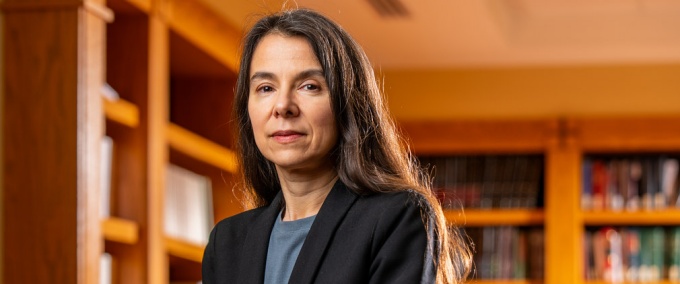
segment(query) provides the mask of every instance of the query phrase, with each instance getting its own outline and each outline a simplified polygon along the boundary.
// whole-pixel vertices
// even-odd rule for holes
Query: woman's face
[[[320,64],[307,40],[303,37],[285,36],[274,33],[263,37],[256,47],[251,61],[248,111],[257,147],[265,157],[276,165],[279,170],[298,171],[325,171],[332,167],[329,154],[336,143],[338,135],[333,114],[331,110],[330,93]]]

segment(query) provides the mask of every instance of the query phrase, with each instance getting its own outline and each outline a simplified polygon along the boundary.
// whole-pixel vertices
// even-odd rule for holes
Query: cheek
[[[256,141],[257,142],[261,139],[260,136],[262,135],[263,131],[263,124],[260,118],[261,116],[259,112],[258,114],[257,108],[251,108],[249,103],[248,111],[248,115],[250,122],[252,131]]]
[[[339,134],[336,125],[335,118],[329,107],[329,109],[321,115],[317,117],[317,122],[319,126],[323,128],[325,133],[324,137],[325,143],[332,144],[331,147],[336,143]]]

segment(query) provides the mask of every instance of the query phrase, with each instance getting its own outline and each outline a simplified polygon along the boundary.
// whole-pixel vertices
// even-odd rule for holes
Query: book
[[[605,208],[606,192],[607,194],[608,172],[605,163],[601,160],[594,160],[592,166],[592,209],[597,210],[602,210]]]
[[[603,267],[603,271],[602,275],[604,280],[610,282],[622,282],[624,278],[623,257],[622,251],[623,249],[623,245],[621,237],[618,231],[610,227],[606,227],[601,230],[600,235],[603,248],[602,256],[605,258],[601,259]]]
[[[591,159],[585,157],[582,164],[582,181],[581,188],[582,186],[581,199],[581,207],[585,210],[589,210],[593,208],[592,175],[593,168]]]
[[[635,282],[639,281],[639,272],[641,260],[640,259],[640,229],[633,227],[622,231],[623,249],[623,255],[625,274],[625,281],[631,282]]]
[[[624,205],[624,199],[621,191],[618,171],[619,172],[621,165],[619,159],[614,159],[609,161],[607,165],[607,179],[606,198],[607,196],[606,204],[606,208],[615,211],[619,211],[623,209]]]
[[[111,189],[113,161],[113,151],[114,143],[111,137],[107,136],[103,136],[100,145],[101,149],[100,160],[100,206],[99,210],[101,219],[108,218],[110,215],[110,209]]]
[[[164,213],[164,228],[166,235],[191,243],[198,245],[204,245],[207,243],[210,231],[214,223],[214,216],[212,208],[212,195],[211,182],[209,178],[195,173],[175,165],[169,164],[166,169],[166,179]]]
[[[629,211],[638,211],[641,207],[642,202],[640,196],[642,195],[641,191],[641,187],[643,170],[642,163],[638,160],[632,160],[629,165],[628,193],[628,196],[626,200],[626,209]]]
[[[112,276],[113,278],[112,265],[113,262],[111,254],[107,253],[103,253],[100,257],[99,282],[99,284],[111,284],[113,281]]]
[[[678,175],[679,169],[678,159],[670,158],[664,158],[661,162],[661,191],[664,197],[663,199],[667,202],[664,206],[675,206],[674,202],[677,198],[678,193],[676,184],[678,179]]]
[[[680,281],[680,227],[673,227],[669,229],[667,236],[667,250],[666,248],[668,265],[667,274],[667,280],[676,282]]]

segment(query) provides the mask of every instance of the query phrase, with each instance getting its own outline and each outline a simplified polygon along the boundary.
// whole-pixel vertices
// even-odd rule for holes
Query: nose
[[[299,108],[295,100],[295,95],[294,91],[290,91],[279,94],[274,109],[273,115],[278,118],[286,118],[295,117],[299,115]]]

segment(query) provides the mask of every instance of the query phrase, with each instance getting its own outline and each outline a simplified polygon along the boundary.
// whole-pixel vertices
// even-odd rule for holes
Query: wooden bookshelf
[[[231,107],[230,96],[235,80],[236,52],[241,35],[237,30],[207,7],[199,3],[171,0],[157,3],[149,0],[111,0],[106,3],[115,13],[116,21],[107,26],[106,67],[107,81],[119,94],[121,99],[114,101],[102,100],[102,117],[106,118],[107,133],[114,141],[115,185],[112,189],[112,218],[102,221],[102,235],[106,243],[106,249],[116,260],[115,279],[120,283],[167,283],[175,281],[199,282],[203,246],[198,246],[165,236],[163,226],[163,206],[165,183],[165,169],[168,163],[178,163],[188,169],[209,177],[213,184],[213,193],[216,221],[239,212],[240,208],[233,205],[233,194],[226,182],[237,169],[234,153],[229,148],[228,135],[214,135],[209,131],[226,123]],[[229,128],[220,128],[221,133],[230,133]]]
[[[119,218],[108,218],[103,220],[102,221],[102,233],[105,240],[125,244],[134,244],[138,241],[139,237],[139,225],[135,222]]]
[[[583,256],[582,236],[586,226],[676,226],[680,224],[680,209],[670,209],[633,212],[587,211],[580,209],[581,177],[581,164],[585,154],[680,153],[680,117],[584,117],[537,120],[469,120],[406,122],[401,123],[402,129],[410,138],[412,147],[418,155],[436,155],[447,156],[458,155],[539,153],[545,155],[545,191],[544,210],[470,209],[445,211],[446,217],[451,223],[468,227],[493,226],[545,226],[545,276],[544,283],[605,283],[601,281],[586,281],[582,278]],[[500,280],[475,280],[471,283],[507,283]]]
[[[491,209],[487,210],[481,209],[465,209],[464,211],[456,210],[445,210],[445,216],[450,223],[460,226],[470,227],[471,226],[501,226],[505,225],[514,226],[525,226],[542,225],[544,222],[544,214],[543,210],[533,209]]]

